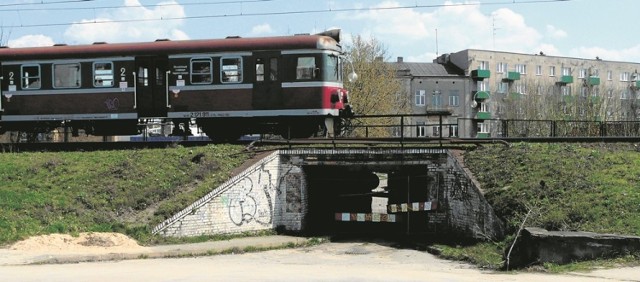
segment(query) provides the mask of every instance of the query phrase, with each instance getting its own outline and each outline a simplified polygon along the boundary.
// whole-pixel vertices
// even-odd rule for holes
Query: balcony
[[[587,80],[588,85],[591,86],[600,85],[600,78],[598,77],[589,77]]]
[[[478,132],[476,137],[479,138],[486,138],[490,137],[490,133],[488,133]]]
[[[477,70],[473,70],[471,73],[471,77],[475,80],[483,80],[486,78],[490,78],[490,70],[478,69]]]
[[[489,112],[478,112],[476,116],[476,119],[480,120],[484,120],[491,119],[491,113]]]
[[[520,80],[520,72],[515,72],[509,71],[511,72],[507,72],[506,76],[502,79],[505,81],[511,81]]]
[[[473,96],[476,101],[480,102],[486,100],[490,98],[490,92],[488,91],[475,91]]]
[[[562,76],[561,76],[559,81],[556,82],[559,84],[569,84],[573,83],[573,76],[569,75],[564,75]]]
[[[522,97],[524,95],[518,92],[511,92],[510,94],[510,98],[513,99],[518,99]]]

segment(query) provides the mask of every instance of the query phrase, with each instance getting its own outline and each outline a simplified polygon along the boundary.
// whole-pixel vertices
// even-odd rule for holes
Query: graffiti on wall
[[[285,212],[289,213],[303,213],[302,192],[302,188],[304,181],[301,173],[287,173],[281,181],[281,185],[284,185],[286,206]]]
[[[275,186],[271,180],[271,172],[263,165],[255,172],[246,176],[240,180],[220,198],[227,207],[229,219],[237,226],[240,226],[254,222],[263,225],[268,225],[272,223],[273,219],[273,198]]]

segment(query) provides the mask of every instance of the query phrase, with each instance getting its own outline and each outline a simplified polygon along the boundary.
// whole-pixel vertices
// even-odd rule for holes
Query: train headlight
[[[346,91],[342,91],[342,100],[344,104],[349,103],[349,92],[345,90]]]

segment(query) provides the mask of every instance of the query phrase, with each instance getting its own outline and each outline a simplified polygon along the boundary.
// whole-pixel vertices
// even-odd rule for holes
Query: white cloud
[[[475,2],[446,1],[441,7],[426,11],[415,9],[387,9],[379,10],[373,9],[362,12],[346,13],[340,13],[337,19],[342,21],[363,22],[363,27],[361,31],[353,30],[351,32],[362,35],[371,35],[387,46],[391,50],[401,50],[388,55],[410,58],[421,59],[430,54],[455,52],[466,49],[483,49],[530,53],[539,51],[543,38],[542,33],[527,24],[524,17],[510,9],[502,8],[496,10],[489,14],[483,13],[480,9],[480,5],[474,5]],[[383,1],[375,8],[386,8],[401,7],[402,5],[394,1]],[[545,45],[547,50],[553,50],[552,45]],[[428,58],[423,61],[430,61],[435,58]]]
[[[72,44],[85,43],[89,43],[101,41],[108,42],[124,42],[147,41],[166,38],[176,40],[189,39],[188,35],[179,28],[183,25],[183,20],[169,20],[172,18],[183,18],[185,15],[184,8],[178,4],[175,0],[160,3],[152,9],[147,8],[142,6],[138,0],[124,0],[124,8],[117,9],[107,13],[102,14],[94,19],[85,19],[69,27],[64,34],[66,40]],[[159,19],[169,19],[167,20],[157,20]]]
[[[638,45],[623,49],[608,49],[600,47],[581,47],[575,48],[570,50],[568,56],[575,57],[585,58],[589,58],[593,59],[598,57],[604,60],[616,61],[635,62],[640,62],[640,44]]]
[[[561,39],[567,37],[567,33],[564,30],[558,29],[554,26],[552,25],[548,25],[546,26],[547,34],[548,36],[554,39]]]
[[[262,35],[274,33],[272,27],[268,24],[264,23],[266,24],[261,24],[253,27],[251,33],[251,35]]]
[[[8,41],[8,46],[12,48],[28,47],[32,47],[51,46],[55,44],[52,38],[44,35],[38,34],[40,35],[26,35],[16,39]]]

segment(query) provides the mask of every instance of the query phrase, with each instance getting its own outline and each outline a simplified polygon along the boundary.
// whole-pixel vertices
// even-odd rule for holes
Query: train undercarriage
[[[338,135],[344,131],[345,120],[337,117],[315,117],[305,117],[241,118],[191,119],[150,119],[107,121],[41,121],[7,122],[0,124],[0,134],[5,134],[5,142],[20,143],[51,142],[62,142],[69,141],[69,137],[96,136],[100,137],[117,136],[129,136],[142,135],[146,137],[173,136],[193,136],[205,134],[214,142],[230,142],[240,139],[243,135],[262,134],[278,135],[287,139],[308,138],[314,136],[330,136]]]

